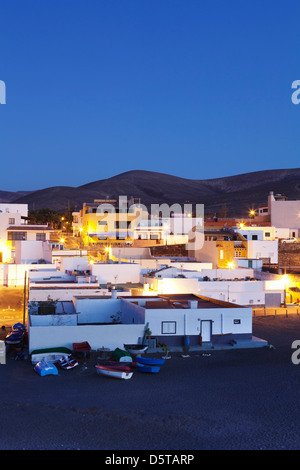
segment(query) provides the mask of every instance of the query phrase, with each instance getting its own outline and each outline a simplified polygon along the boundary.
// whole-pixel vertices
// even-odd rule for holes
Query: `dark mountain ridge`
[[[284,194],[290,199],[300,199],[300,169],[283,169],[281,170],[267,170],[226,177],[202,180],[188,179],[161,173],[143,170],[132,170],[106,179],[102,179],[85,184],[78,187],[64,186],[56,186],[22,194],[12,193],[16,195],[15,199],[10,194],[10,201],[16,203],[27,203],[30,209],[50,208],[55,210],[64,211],[69,207],[79,210],[84,202],[92,202],[96,199],[107,198],[116,198],[123,196],[139,198],[141,203],[148,207],[152,204],[171,204],[178,203],[205,204],[205,213],[216,213],[226,207],[228,216],[246,217],[250,208],[255,208],[267,204],[267,199],[269,192]],[[0,201],[2,196],[0,190]]]

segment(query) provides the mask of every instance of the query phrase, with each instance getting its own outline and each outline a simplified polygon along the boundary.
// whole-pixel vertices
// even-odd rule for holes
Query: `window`
[[[162,321],[161,326],[161,333],[164,334],[176,334],[176,322],[174,321]]]
[[[118,229],[125,229],[130,228],[130,220],[129,222],[125,221],[116,221],[115,224],[115,228]]]
[[[271,233],[269,232],[265,232],[265,237],[271,237]]]
[[[14,225],[15,223],[15,218],[9,218],[9,225]]]
[[[252,240],[258,240],[258,236],[256,235],[252,235]]]
[[[46,234],[44,233],[36,233],[36,241],[45,241],[46,239]]]
[[[234,319],[233,322],[235,324],[241,324],[241,320],[239,319]]]
[[[13,232],[9,231],[8,234],[8,240],[27,240],[27,233],[25,232]]]
[[[56,309],[55,305],[39,305],[38,308],[38,314],[41,315],[55,315],[56,311]]]

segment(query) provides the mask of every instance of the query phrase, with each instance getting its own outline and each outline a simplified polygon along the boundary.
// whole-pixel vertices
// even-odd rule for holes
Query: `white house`
[[[23,264],[29,264],[43,260],[49,263],[52,263],[51,250],[49,242],[51,229],[46,225],[33,225],[28,223],[28,204],[0,204],[0,262]]]
[[[146,327],[150,327],[152,340],[156,346],[162,344],[181,349],[187,337],[191,346],[205,345],[209,347],[216,344],[232,345],[238,343],[244,347],[265,346],[266,342],[260,341],[256,342],[252,336],[252,309],[231,304],[227,302],[218,301],[200,296],[175,294],[155,297],[121,297],[105,298],[97,296],[75,296],[71,302],[60,302],[52,303],[38,302],[28,303],[29,351],[41,348],[65,346],[71,349],[74,342],[88,341],[92,348],[96,350],[104,347],[112,350],[117,347],[124,348],[124,343],[140,343],[145,337]]]
[[[238,305],[249,306],[258,306],[279,307],[285,302],[285,286],[283,280],[258,280],[255,278],[254,269],[245,268],[231,269],[205,269],[200,272],[196,271],[180,270],[174,267],[169,267],[157,271],[149,275],[145,275],[143,279],[145,284],[159,295],[164,294],[177,294],[175,293],[202,295],[212,299],[230,302]]]

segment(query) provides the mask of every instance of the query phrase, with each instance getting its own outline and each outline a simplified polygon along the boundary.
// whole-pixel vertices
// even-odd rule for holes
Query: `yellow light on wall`
[[[63,238],[61,238],[60,241],[60,243],[64,243],[65,239]]]
[[[281,279],[282,283],[283,283],[284,287],[285,288],[289,287],[291,279],[290,278],[288,274],[284,274]]]
[[[232,261],[230,263],[229,261],[227,265],[229,269],[233,269],[234,268],[234,264]]]

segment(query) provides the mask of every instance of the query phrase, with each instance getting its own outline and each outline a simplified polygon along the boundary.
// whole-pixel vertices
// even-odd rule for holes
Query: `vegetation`
[[[28,214],[31,223],[36,224],[48,224],[50,228],[57,229],[62,230],[62,229],[67,231],[71,230],[72,224],[72,214],[73,208],[69,207],[66,212],[57,211],[52,209],[46,208],[35,210],[30,210]]]

